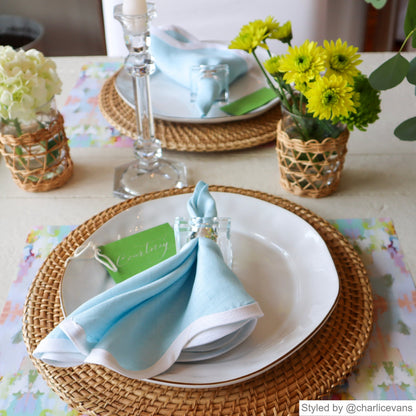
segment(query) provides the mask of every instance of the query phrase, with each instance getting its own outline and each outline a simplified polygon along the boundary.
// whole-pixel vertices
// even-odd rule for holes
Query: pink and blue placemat
[[[352,219],[350,220],[335,220],[331,223],[348,239],[360,255],[369,274],[374,298],[375,323],[368,348],[359,365],[343,385],[337,388],[330,397],[333,399],[352,399],[363,400],[372,399],[409,400],[416,399],[416,356],[413,349],[416,344],[416,289],[411,275],[405,264],[398,237],[390,219]],[[17,277],[12,284],[0,318],[0,416],[75,416],[79,413],[72,410],[51,390],[34,368],[28,356],[21,334],[23,307],[27,291],[38,270],[52,249],[75,227],[71,226],[50,226],[33,229],[28,235],[19,268]]]

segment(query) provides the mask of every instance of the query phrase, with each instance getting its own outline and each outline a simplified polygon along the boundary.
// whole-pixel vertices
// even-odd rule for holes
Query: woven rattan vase
[[[65,133],[63,116],[58,112],[54,112],[47,123],[37,124],[39,127],[24,133],[18,137],[11,129],[2,129],[0,132],[0,151],[3,156],[15,182],[23,189],[30,192],[37,192],[48,191],[59,187],[66,183],[71,176],[73,171],[73,163],[70,157],[68,139]]]
[[[284,118],[292,117],[282,109],[282,119],[278,121],[276,148],[279,165],[280,175],[280,183],[282,188],[293,194],[300,196],[316,198],[324,197],[330,195],[337,189],[341,176],[347,150],[347,143],[349,136],[349,130],[343,127],[337,138],[327,137],[321,140],[314,139],[303,140],[294,136],[290,130],[284,127],[289,125]]]

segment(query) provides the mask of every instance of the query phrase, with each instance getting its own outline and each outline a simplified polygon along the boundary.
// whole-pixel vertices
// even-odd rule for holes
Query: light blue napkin
[[[128,279],[87,301],[68,316],[45,338],[41,341],[34,352],[34,356],[51,365],[60,367],[75,366],[85,363],[100,364],[128,377],[138,379],[148,378],[164,372],[178,360],[191,361],[214,357],[235,347],[249,336],[262,312],[258,304],[245,290],[241,283],[224,261],[217,243],[207,238],[200,237],[190,241],[178,254]],[[188,204],[189,213],[204,216],[216,214],[215,202],[209,193],[207,184],[199,183]]]
[[[170,26],[151,27],[151,52],[155,60],[157,68],[174,81],[191,90],[191,67],[197,65],[210,65],[227,64],[229,68],[229,84],[247,72],[249,67],[249,62],[248,54],[242,51],[228,49],[226,45],[220,43],[210,42],[203,42],[199,40],[182,28],[170,24]],[[198,87],[198,94],[196,99],[196,103],[200,110],[202,115],[206,115],[220,94],[222,89],[218,82],[213,78],[204,78]]]
[[[195,187],[194,192],[192,196],[188,201],[187,205],[187,209],[190,217],[217,217],[217,211],[216,204],[214,199],[211,195],[208,190],[208,185],[202,181],[199,181]]]

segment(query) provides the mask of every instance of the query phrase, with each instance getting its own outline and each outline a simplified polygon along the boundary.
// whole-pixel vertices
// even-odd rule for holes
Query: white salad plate
[[[215,103],[206,116],[202,117],[195,104],[190,101],[190,90],[177,83],[162,72],[158,70],[150,76],[150,86],[153,114],[155,118],[167,121],[190,123],[218,123],[243,120],[258,116],[270,109],[278,102],[278,97],[264,105],[246,114],[238,116],[229,115],[219,108],[225,103]],[[259,69],[252,64],[249,71],[244,75],[232,83],[229,88],[229,103],[234,101],[256,91],[261,88],[268,86],[264,76]],[[133,85],[131,77],[123,67],[116,78],[115,87],[119,95],[130,107],[134,108],[134,98]]]
[[[211,192],[217,203],[218,215],[231,218],[231,236],[233,255],[233,270],[242,282],[247,291],[260,305],[264,313],[250,336],[241,344],[227,353],[208,360],[189,363],[176,363],[166,372],[146,381],[178,387],[203,388],[224,386],[247,380],[266,371],[292,354],[311,338],[325,322],[335,308],[339,294],[339,278],[332,258],[325,243],[317,231],[301,218],[287,210],[259,199],[233,193]],[[97,245],[105,244],[166,222],[173,224],[175,216],[187,216],[187,203],[191,194],[183,194],[144,202],[115,216],[91,235],[88,240]],[[111,287],[114,283],[100,263],[93,259],[74,258],[68,262],[63,278],[60,292],[63,311],[67,315],[88,299]]]

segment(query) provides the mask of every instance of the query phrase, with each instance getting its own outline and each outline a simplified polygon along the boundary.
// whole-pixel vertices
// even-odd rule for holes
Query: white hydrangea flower
[[[41,52],[34,49],[27,51],[20,50],[16,51],[11,46],[0,46],[0,117],[6,121],[15,120],[26,122],[32,120],[35,116],[37,109],[45,105],[57,94],[61,93],[62,83],[57,74],[56,69],[56,64],[50,59],[45,57]]]

